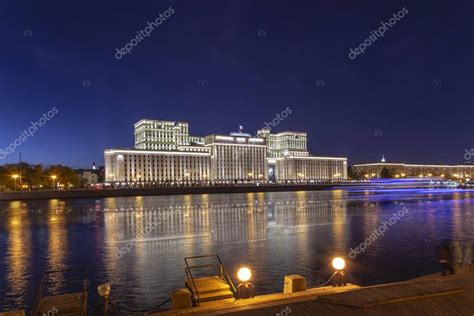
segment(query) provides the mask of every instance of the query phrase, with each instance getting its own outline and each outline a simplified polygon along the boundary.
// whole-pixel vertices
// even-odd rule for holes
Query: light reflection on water
[[[472,213],[472,191],[435,190],[406,190],[348,191],[342,190],[311,192],[173,196],[169,197],[146,197],[10,202],[0,203],[0,250],[3,255],[0,264],[0,309],[31,307],[44,269],[55,270],[88,265],[91,279],[90,306],[97,301],[95,287],[101,282],[111,282],[113,299],[130,307],[143,308],[150,307],[167,298],[172,290],[183,287],[185,275],[183,257],[188,256],[218,253],[233,276],[240,265],[251,266],[258,293],[282,291],[284,274],[300,274],[306,277],[310,285],[321,284],[331,273],[329,264],[332,257],[338,255],[347,257],[350,249],[356,247],[395,212],[406,206],[409,212],[368,247],[366,252],[347,262],[351,283],[368,284],[401,280],[436,271],[435,248],[442,238],[474,240]],[[58,293],[77,290],[65,284],[70,275],[59,273],[51,276],[47,283],[48,293]]]

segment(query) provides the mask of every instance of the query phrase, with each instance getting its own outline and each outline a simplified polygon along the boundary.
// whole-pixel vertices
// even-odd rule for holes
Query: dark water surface
[[[284,275],[299,274],[307,278],[309,285],[321,284],[331,275],[330,260],[336,255],[346,257],[350,282],[363,285],[402,280],[437,271],[435,248],[442,239],[474,240],[474,222],[472,215],[474,192],[442,189],[426,190],[405,189],[401,190],[342,190],[311,192],[273,193],[117,198],[15,202],[0,202],[0,310],[32,307],[43,270],[58,270],[89,265],[90,297],[89,307],[97,301],[96,286],[102,282],[110,282],[112,286],[112,299],[131,308],[145,308],[153,306],[169,297],[170,291],[183,287],[185,278],[183,257],[188,256],[218,253],[234,279],[238,267],[245,265],[251,268],[258,293],[282,291]],[[350,249],[358,246],[395,213],[404,208],[409,211],[391,225],[360,254],[353,259],[349,258]],[[48,280],[48,293],[56,293],[78,290],[64,282],[72,277],[65,273],[59,273]]]

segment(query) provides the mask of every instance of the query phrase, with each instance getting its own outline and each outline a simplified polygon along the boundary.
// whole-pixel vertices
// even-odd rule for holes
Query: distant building
[[[303,132],[283,132],[271,134],[269,129],[264,128],[258,131],[256,137],[242,132],[243,127],[239,126],[239,132],[228,135],[212,135],[201,137],[189,135],[188,123],[180,122],[142,119],[135,124],[135,149],[106,149],[104,153],[105,163],[105,182],[142,182],[143,183],[182,182],[197,182],[208,181],[217,182],[240,181],[299,181],[322,180],[347,180],[347,158],[312,157],[307,150],[307,134]]]
[[[79,169],[75,171],[75,172],[81,181],[84,186],[93,185],[99,183],[99,175],[98,170],[90,169],[91,170],[85,169]]]
[[[230,136],[218,135],[211,135],[204,138],[204,146],[210,148],[211,158],[211,171],[212,179],[216,181],[237,180],[267,180],[267,174],[266,153],[267,149],[264,139],[251,137],[251,134],[238,133],[234,133]]]
[[[112,149],[105,151],[105,164],[106,182],[157,182],[190,181],[201,181],[208,180],[210,175],[210,161],[211,157],[210,153],[205,151],[201,152],[171,151]]]
[[[88,171],[84,171],[82,174],[82,179],[83,179],[85,183],[90,185],[93,184],[97,184],[98,182],[98,175],[96,172]]]
[[[266,140],[267,148],[267,161],[269,168],[269,180],[286,181],[325,180],[347,180],[347,158],[315,157],[310,155],[307,149],[307,133],[301,132],[288,131],[272,134],[268,128],[263,128],[257,132],[257,136]]]
[[[415,164],[395,163],[385,162],[385,157],[383,157],[381,162],[375,163],[356,164],[352,166],[353,173],[356,178],[379,178],[388,176],[394,178],[417,177],[421,178],[426,177],[453,178],[453,179],[468,178],[472,179],[474,175],[474,165],[445,165],[423,164]]]
[[[145,150],[177,150],[181,147],[195,144],[202,145],[203,143],[203,138],[189,135],[189,127],[187,122],[164,121],[158,120],[149,120],[143,119],[134,124],[135,134],[135,148]]]
[[[101,183],[105,182],[105,166],[99,166],[97,173],[98,175],[98,182]]]
[[[271,134],[269,128],[263,128],[257,131],[257,137],[260,137],[266,140],[267,150],[267,157],[271,159],[272,158],[282,158],[288,156],[300,157],[304,157],[309,156],[309,152],[307,150],[307,133],[303,132],[293,132],[287,131],[274,134]]]
[[[289,156],[287,157],[275,159],[276,163],[276,179],[283,181],[294,180],[313,180],[311,179],[320,180],[347,180],[347,158],[331,157],[315,157],[311,156],[305,157]]]

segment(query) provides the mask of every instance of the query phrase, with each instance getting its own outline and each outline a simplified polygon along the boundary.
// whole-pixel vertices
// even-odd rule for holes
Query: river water
[[[141,310],[152,307],[167,299],[172,290],[183,288],[186,275],[184,257],[218,253],[234,281],[238,267],[247,266],[253,271],[252,279],[258,294],[282,291],[284,275],[297,274],[305,276],[310,287],[322,284],[332,273],[330,262],[334,256],[346,257],[349,282],[362,285],[403,280],[438,271],[435,247],[444,239],[474,240],[474,221],[472,217],[474,190],[423,189],[369,190],[360,189],[299,192],[194,195],[163,197],[147,197],[0,202],[0,310],[24,308],[31,309],[44,271],[88,266],[90,308],[97,302],[96,286],[104,281],[112,284],[112,299],[120,305]],[[81,284],[69,283],[79,273],[61,272],[49,276],[45,284],[46,292],[51,294],[76,291]],[[358,254],[350,251],[358,246],[366,249]]]

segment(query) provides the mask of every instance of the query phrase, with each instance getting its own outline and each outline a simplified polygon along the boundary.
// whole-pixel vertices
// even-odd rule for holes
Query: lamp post
[[[237,288],[237,295],[239,299],[245,299],[250,298],[254,296],[254,290],[255,286],[251,283],[249,281],[251,278],[252,274],[249,268],[245,267],[241,267],[238,271],[237,275],[240,282]]]
[[[14,189],[16,192],[17,188],[17,180],[19,177],[19,175],[17,174],[13,174],[12,177],[14,180]]]
[[[116,307],[114,303],[110,300],[111,287],[110,283],[103,283],[105,284],[101,284],[97,287],[98,293],[101,299],[101,301],[97,303],[93,310],[93,315],[101,315],[108,316],[109,314],[114,315],[116,315]],[[100,311],[100,310],[102,306],[102,311]],[[109,304],[110,306],[112,308],[109,308]]]
[[[53,181],[53,190],[56,190],[56,183],[57,175],[52,175],[51,178]]]
[[[342,257],[337,257],[332,260],[332,264],[335,270],[336,270],[333,275],[332,277],[333,283],[332,281],[333,287],[346,286],[347,284],[345,277],[345,273],[344,271],[345,265],[345,261]]]

